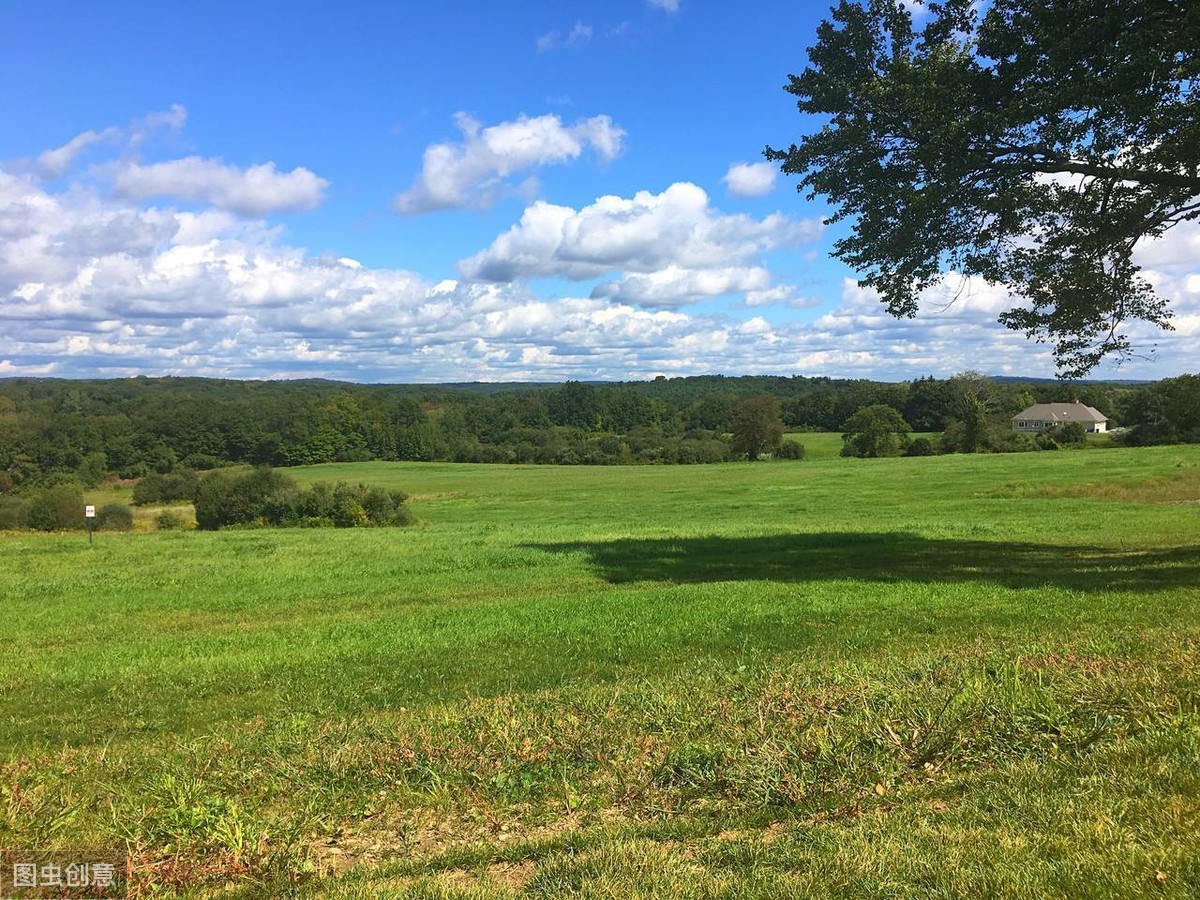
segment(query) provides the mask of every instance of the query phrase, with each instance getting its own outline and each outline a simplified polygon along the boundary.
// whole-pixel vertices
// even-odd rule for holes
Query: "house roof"
[[[1095,409],[1077,401],[1073,403],[1051,403],[1035,404],[1013,417],[1014,421],[1020,420],[1051,421],[1062,423],[1069,422],[1081,422],[1086,423],[1107,422],[1107,417]]]

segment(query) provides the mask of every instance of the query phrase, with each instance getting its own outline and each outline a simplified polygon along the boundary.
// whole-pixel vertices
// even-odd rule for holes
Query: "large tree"
[[[781,418],[781,404],[777,397],[766,395],[744,398],[734,408],[731,446],[736,454],[745,456],[752,461],[757,460],[761,454],[778,450],[782,443],[784,428]]]
[[[849,219],[853,230],[835,243],[835,254],[859,272],[862,285],[876,288],[891,314],[914,316],[922,293],[951,272],[1007,286],[1017,302],[999,321],[1052,347],[1062,375],[1081,376],[1107,355],[1125,356],[1134,350],[1124,326],[1141,319],[1169,329],[1170,310],[1139,272],[1132,255],[1135,243],[1200,215],[1200,4],[1194,0],[1015,0],[929,2],[918,29],[905,6],[894,0],[841,1],[821,26],[806,69],[785,88],[797,97],[800,112],[826,117],[826,124],[786,150],[766,149],[784,172],[803,176],[799,188],[833,204],[832,221]]]

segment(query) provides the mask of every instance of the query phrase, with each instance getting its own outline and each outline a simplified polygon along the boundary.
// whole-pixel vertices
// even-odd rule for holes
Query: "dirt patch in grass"
[[[312,847],[311,852],[319,870],[329,874],[339,874],[360,865],[374,865],[386,859],[402,858],[410,863],[435,862],[438,857],[468,847],[489,846],[498,853],[514,843],[545,843],[582,829],[583,824],[577,817],[563,818],[542,824],[498,823],[447,815],[436,823],[426,815],[406,821],[395,821],[332,837]],[[512,869],[515,864],[504,862],[490,866],[498,871]]]

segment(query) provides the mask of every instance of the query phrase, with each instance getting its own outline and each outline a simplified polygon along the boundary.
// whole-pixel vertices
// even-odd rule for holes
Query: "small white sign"
[[[85,517],[90,518],[94,518],[96,514],[95,507],[94,505],[85,505]]]

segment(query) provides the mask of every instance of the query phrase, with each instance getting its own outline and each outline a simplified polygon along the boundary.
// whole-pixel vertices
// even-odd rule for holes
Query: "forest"
[[[973,450],[1027,450],[1006,427],[1011,416],[1032,403],[1079,400],[1104,412],[1129,444],[1200,440],[1200,376],[1186,375],[1153,383],[996,380],[969,372],[946,379],[925,378],[899,383],[817,377],[702,376],[619,383],[408,385],[368,385],[323,381],[238,381],[176,377],[91,380],[11,379],[0,381],[0,493],[68,479],[90,487],[111,476],[125,479],[236,464],[285,467],[331,462],[390,460],[572,464],[680,464],[724,461],[738,456],[738,444],[730,439],[738,403],[753,397],[775,397],[782,426],[789,432],[838,431],[860,409],[881,405],[894,409],[913,432],[948,434],[942,452],[967,449],[950,439],[966,415],[985,415],[994,439],[971,444]]]

